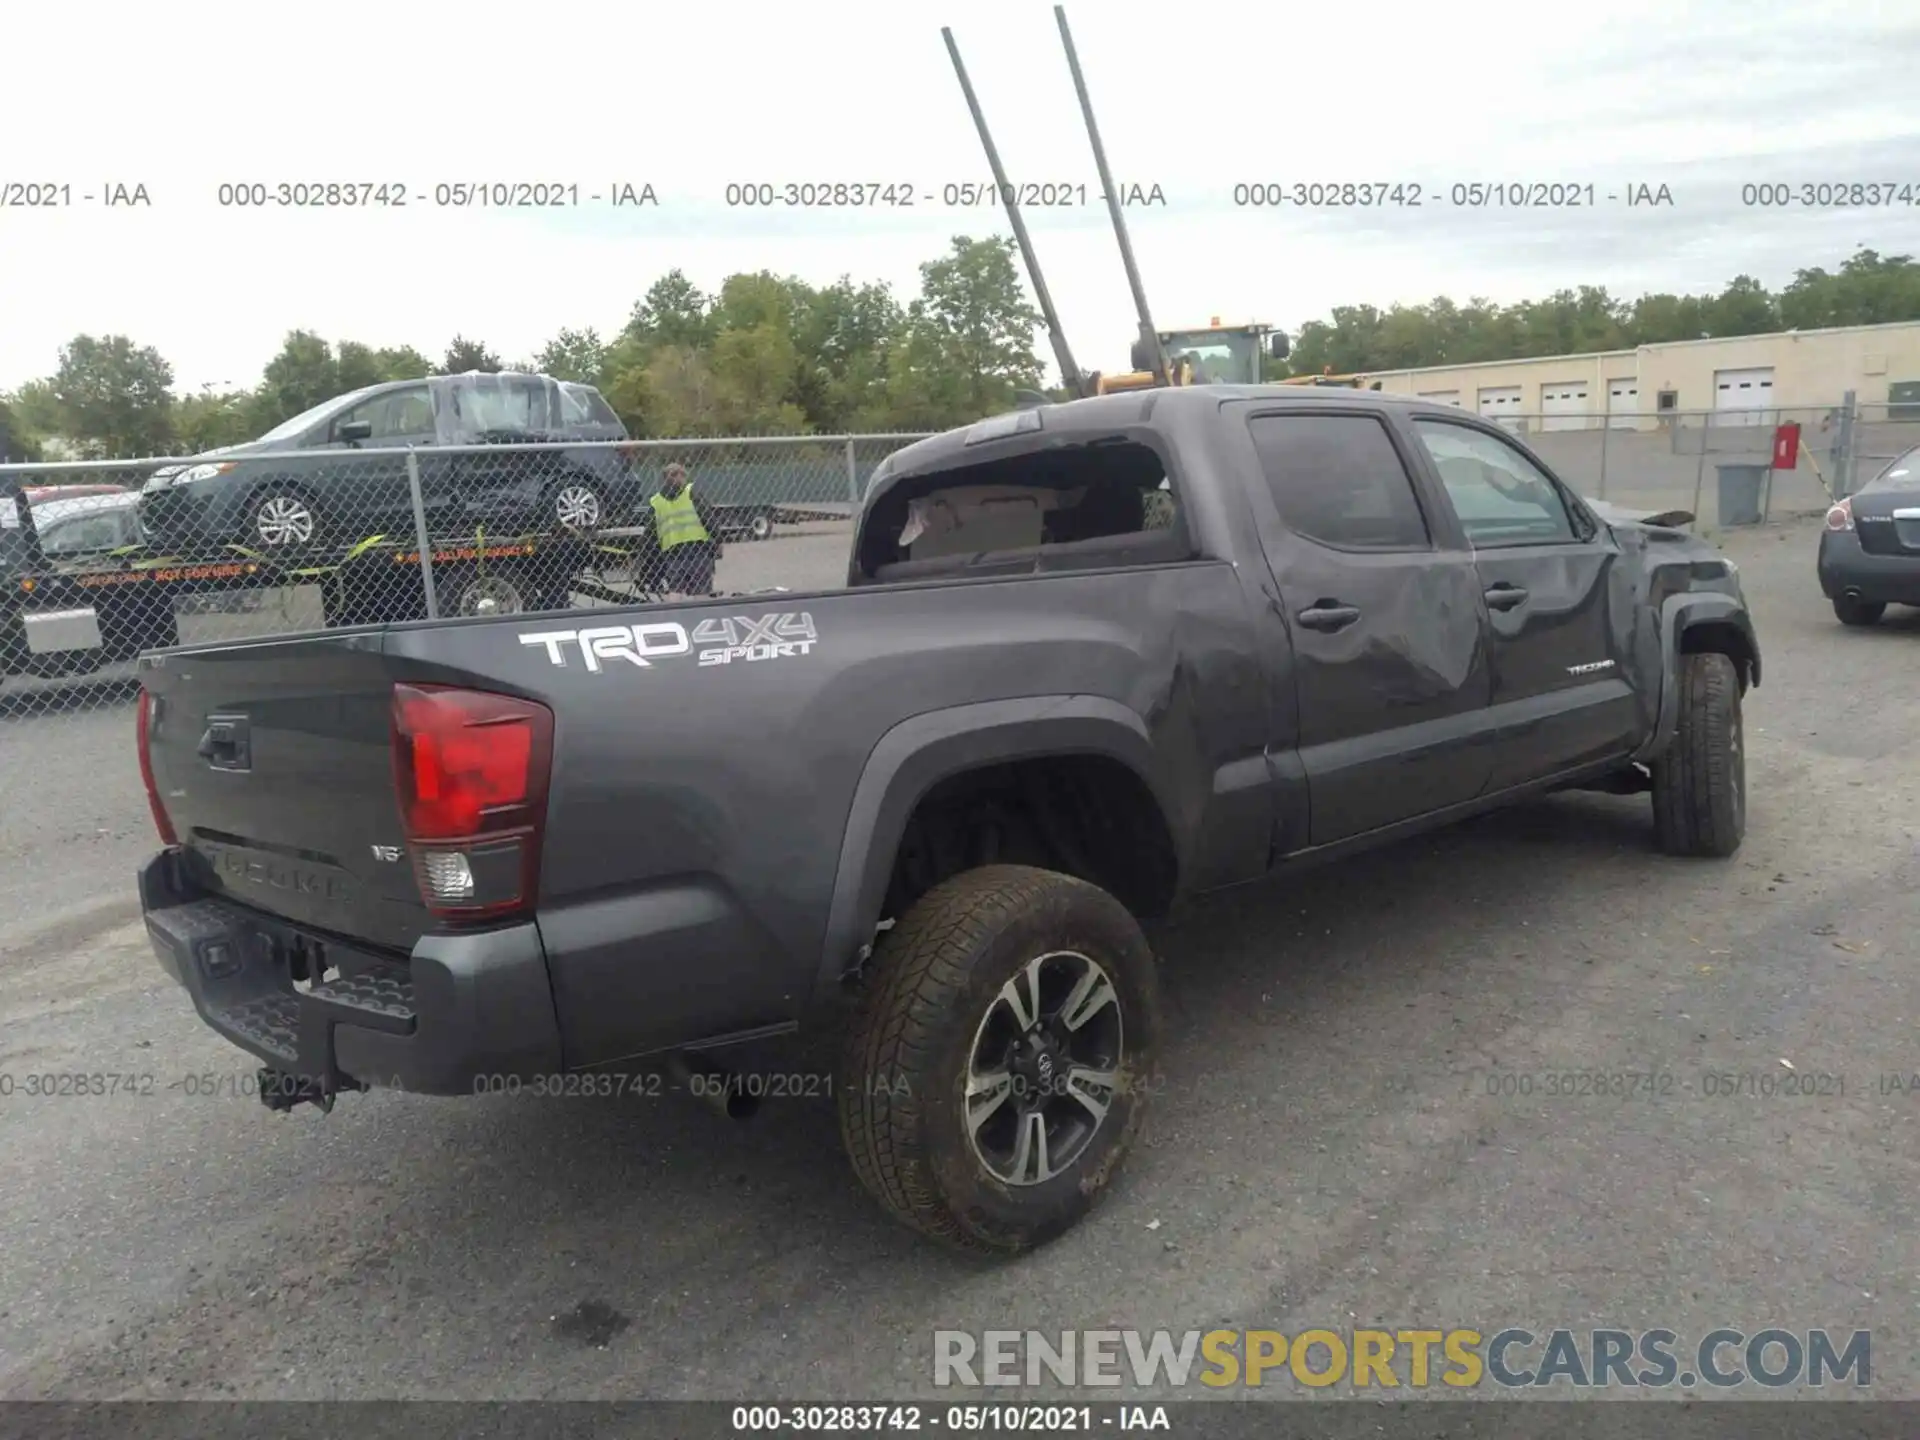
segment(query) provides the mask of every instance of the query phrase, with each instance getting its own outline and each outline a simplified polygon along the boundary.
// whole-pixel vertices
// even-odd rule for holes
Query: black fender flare
[[[863,960],[880,918],[897,851],[914,808],[941,780],[981,766],[1052,755],[1093,754],[1115,759],[1138,775],[1167,819],[1179,862],[1185,862],[1182,838],[1172,820],[1178,814],[1157,777],[1154,748],[1144,718],[1118,701],[1090,695],[1054,695],[976,703],[922,713],[897,723],[877,740],[861,772],[845,822],[813,997],[817,1003],[831,995],[847,972]]]
[[[1685,632],[1706,623],[1729,623],[1744,636],[1752,656],[1748,677],[1753,686],[1759,685],[1761,667],[1759,647],[1753,631],[1750,615],[1743,602],[1733,596],[1708,592],[1683,592],[1668,596],[1662,603],[1659,619],[1660,688],[1657,714],[1651,735],[1631,759],[1642,764],[1658,758],[1672,742],[1677,729],[1679,701],[1679,677]]]

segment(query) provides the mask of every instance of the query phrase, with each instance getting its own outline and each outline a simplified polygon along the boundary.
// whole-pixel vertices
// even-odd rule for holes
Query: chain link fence
[[[1825,510],[1845,465],[1843,406],[1755,411],[1673,411],[1650,416],[1597,412],[1501,415],[1496,423],[1522,438],[1559,476],[1580,493],[1631,513],[1654,514],[1681,510],[1694,515],[1696,528],[1710,530]],[[1796,466],[1774,470],[1772,463],[1777,427],[1790,422],[1801,426]]]
[[[152,839],[132,743],[135,661],[143,650],[418,618],[577,609],[683,596],[830,589],[846,582],[854,508],[878,462],[919,435],[382,447],[0,466],[0,916],[95,898]],[[1846,404],[1738,417],[1725,414],[1501,416],[1580,493],[1638,513],[1689,510],[1704,528],[1825,507],[1920,442],[1920,406]],[[1799,464],[1769,472],[1775,424],[1802,424]],[[1758,475],[1758,515],[1728,516],[1722,495],[1747,494]],[[1747,491],[1722,486],[1722,466],[1746,466]]]
[[[693,596],[834,588],[845,581],[853,514],[868,477],[882,458],[920,435],[813,437],[332,448],[150,460],[0,466],[0,721],[126,703],[137,654],[163,646],[438,617],[547,611]],[[1838,405],[1742,412],[1508,414],[1498,417],[1576,490],[1634,513],[1691,512],[1702,530],[1821,510],[1920,441],[1920,404],[1856,405],[1849,396]],[[1791,421],[1801,428],[1795,466],[1772,467],[1776,428]]]
[[[438,617],[547,611],[702,595],[833,588],[845,580],[853,512],[876,464],[918,434],[816,437],[335,448],[149,460],[0,466],[0,676],[0,721],[126,703],[137,654],[163,646]],[[1576,490],[1634,513],[1690,512],[1702,530],[1821,510],[1920,441],[1920,405],[1855,405],[1849,396],[1838,405],[1742,412],[1511,414],[1498,417]],[[1800,425],[1797,464],[1772,467],[1777,426]]]
[[[838,437],[330,449],[152,460],[0,466],[0,566],[7,590],[0,616],[0,718],[20,718],[127,701],[134,661],[144,649],[449,616],[537,612],[716,594],[831,588],[845,581],[854,509],[874,467],[917,434]]]

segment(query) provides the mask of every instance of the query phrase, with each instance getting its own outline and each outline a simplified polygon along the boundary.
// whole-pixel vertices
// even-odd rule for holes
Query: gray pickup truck
[[[1562,788],[1649,793],[1658,847],[1681,856],[1730,856],[1746,823],[1740,705],[1762,662],[1733,564],[1675,525],[1605,517],[1503,430],[1456,410],[1373,392],[1210,386],[1148,390],[1027,409],[914,443],[885,461],[866,490],[841,590],[370,627],[156,653],[144,659],[139,753],[163,848],[138,877],[153,948],[209,1025],[260,1060],[262,1097],[276,1109],[381,1085],[430,1093],[595,1094],[674,1083],[741,1108],[758,1094],[747,1059],[796,1031],[833,1037],[841,1060],[809,1090],[833,1099],[856,1172],[888,1209],[932,1236],[975,1250],[1016,1253],[1066,1229],[1098,1198],[1129,1150],[1160,1059],[1155,957],[1139,923],[1178,902]]]

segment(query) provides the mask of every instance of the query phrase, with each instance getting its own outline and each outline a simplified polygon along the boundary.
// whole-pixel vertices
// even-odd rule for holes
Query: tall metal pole
[[[1091,144],[1099,176],[1137,310],[1142,343],[1155,360],[1155,370],[1162,384],[1172,384],[1170,367],[1152,319],[1124,220],[1120,195],[1113,181],[1093,112],[1088,91],[1063,7],[1056,4],[1054,11]]]
[[[942,27],[942,35],[982,144],[996,185],[999,191],[1049,333],[1050,342],[1066,388],[1074,397],[1083,397],[1086,393],[1081,374],[1074,360],[1017,203],[1017,194],[1008,180],[950,28]]]

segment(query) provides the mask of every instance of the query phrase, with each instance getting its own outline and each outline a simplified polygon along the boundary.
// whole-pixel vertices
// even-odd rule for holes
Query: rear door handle
[[[1326,632],[1337,631],[1359,620],[1362,614],[1358,608],[1331,600],[1320,600],[1313,606],[1299,612],[1296,618],[1299,624],[1306,628]]]
[[[1512,610],[1525,602],[1530,595],[1526,589],[1502,581],[1485,592],[1486,603],[1490,609],[1497,611]]]

